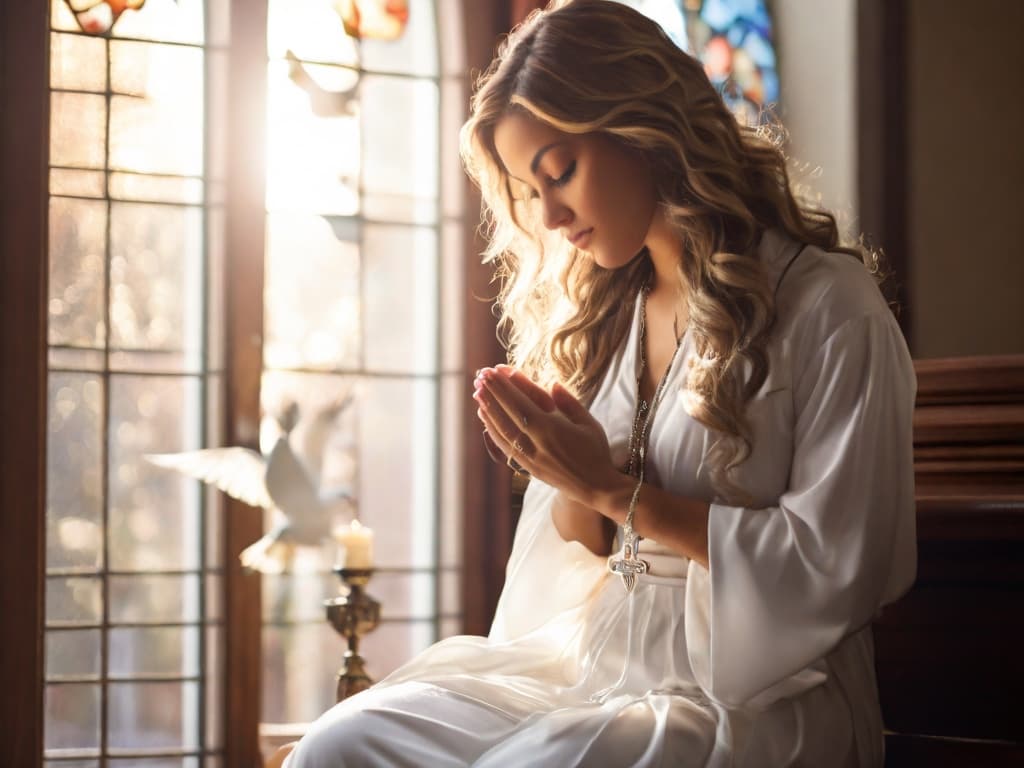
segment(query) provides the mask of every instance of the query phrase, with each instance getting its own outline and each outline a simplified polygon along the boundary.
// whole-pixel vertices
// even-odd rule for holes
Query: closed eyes
[[[575,159],[568,166],[561,176],[557,178],[551,179],[547,181],[548,186],[558,188],[565,186],[572,178],[577,167]],[[528,195],[529,199],[537,199],[540,195],[531,188]]]

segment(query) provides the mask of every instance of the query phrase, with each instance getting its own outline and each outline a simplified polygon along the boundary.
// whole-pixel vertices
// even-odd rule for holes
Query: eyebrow
[[[530,168],[532,174],[536,175],[537,169],[543,156],[547,151],[565,142],[557,141],[548,144],[540,148],[534,156],[533,160],[531,161]]]

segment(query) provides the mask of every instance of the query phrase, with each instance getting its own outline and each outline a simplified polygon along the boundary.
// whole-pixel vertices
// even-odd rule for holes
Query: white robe
[[[910,588],[916,568],[911,420],[916,388],[913,367],[900,331],[868,272],[853,257],[805,248],[770,230],[758,247],[772,281],[785,274],[777,294],[778,319],[768,349],[770,373],[748,407],[754,449],[735,477],[755,501],[749,508],[718,503],[703,460],[713,436],[686,413],[680,393],[693,340],[685,338],[670,373],[669,390],[652,427],[647,474],[675,494],[709,500],[708,570],[646,539],[639,553],[652,564],[629,600],[605,561],[577,543],[563,541],[551,523],[552,488],[534,480],[527,491],[494,624],[487,638],[462,636],[438,642],[368,691],[340,703],[317,720],[289,759],[288,768],[355,766],[882,766],[882,727],[875,681],[870,623],[880,609]],[[590,410],[604,427],[617,457],[623,458],[636,399],[637,311],[629,336],[612,361]]]

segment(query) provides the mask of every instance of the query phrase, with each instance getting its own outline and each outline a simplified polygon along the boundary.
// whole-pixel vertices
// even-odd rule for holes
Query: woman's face
[[[602,268],[614,269],[629,263],[644,246],[648,238],[657,205],[657,197],[649,166],[640,154],[624,147],[606,135],[598,133],[579,135],[564,133],[522,111],[512,110],[495,125],[495,145],[502,162],[512,178],[510,182],[514,196],[520,199],[533,198],[541,210],[544,227],[558,231],[576,247],[589,253]]]

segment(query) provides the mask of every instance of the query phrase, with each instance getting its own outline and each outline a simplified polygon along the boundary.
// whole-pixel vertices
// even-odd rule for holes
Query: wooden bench
[[[915,419],[915,466],[917,483],[919,567],[917,581],[909,594],[887,609],[875,625],[876,667],[886,729],[887,766],[986,766],[1024,766],[1024,462],[1024,356],[918,361],[919,392]]]

